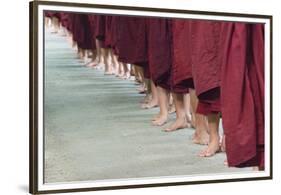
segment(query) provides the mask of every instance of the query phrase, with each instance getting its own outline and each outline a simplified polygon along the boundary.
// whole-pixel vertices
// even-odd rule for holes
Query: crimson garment
[[[85,14],[74,14],[73,21],[73,39],[76,43],[77,42],[78,47],[82,49],[92,49],[92,47],[93,37],[91,36],[90,29],[90,24],[88,18],[89,17]]]
[[[107,47],[105,45],[105,34],[106,30],[105,17],[104,15],[96,15],[95,18],[95,34],[96,40],[97,38],[100,42],[100,46],[103,48]]]
[[[65,12],[61,12],[60,15],[61,20],[60,21],[62,26],[66,28],[67,28],[69,20],[69,14]]]
[[[222,68],[221,96],[222,110],[222,116],[223,126],[226,137],[226,152],[229,166],[243,167],[254,166],[264,167],[264,35],[263,24],[229,23],[223,23],[223,30],[226,36],[224,38],[224,54]]]
[[[44,11],[44,16],[47,17],[51,18],[53,14],[53,12],[49,11]]]
[[[69,12],[71,13],[67,13],[68,17],[66,28],[69,32],[73,34],[73,30],[74,20],[74,15],[76,14]]]
[[[191,43],[191,20],[185,19],[172,19],[172,30],[173,35],[172,46],[172,63],[171,76],[170,74],[171,80],[171,91],[175,93],[188,93],[189,88],[193,88],[192,71],[192,67],[191,56],[192,52]]]
[[[96,15],[92,14],[88,14],[87,17],[88,17],[89,27],[90,30],[89,31],[91,39],[92,47],[93,50],[96,49],[96,39],[95,35],[96,21]]]
[[[60,12],[52,11],[44,11],[44,14],[45,16],[50,18],[55,17],[60,20],[61,18]]]
[[[116,47],[117,43],[119,26],[119,21],[121,16],[111,16],[111,25],[109,34],[110,38],[107,38],[107,42],[106,45],[111,47],[112,48],[115,55],[118,55],[118,52]]]
[[[217,93],[212,92],[212,90],[220,86],[221,74],[220,76],[221,68],[221,56],[222,52],[221,43],[221,22],[216,21],[196,20],[192,20],[191,25],[191,34],[192,56],[192,73],[196,94],[200,100],[214,100],[220,97],[218,93],[217,96],[211,97]]]
[[[116,47],[118,52],[118,57],[119,61],[126,63],[134,64],[142,66],[146,65],[148,60],[147,59],[147,55],[146,26],[145,22],[146,22],[145,18],[139,17],[133,17],[125,16],[127,17],[122,16],[124,17],[119,17],[118,23]]]
[[[171,49],[172,41],[172,30],[171,19],[155,18],[147,18],[148,38],[148,58],[150,74],[152,79],[156,86],[160,86],[166,89],[170,89],[170,73],[172,61]]]
[[[220,98],[217,98],[217,99],[210,101],[199,100],[196,112],[198,113],[206,116],[210,114],[217,114],[221,111],[221,107]]]
[[[112,37],[112,17],[114,16],[105,16],[105,47],[111,48],[112,46],[112,39],[111,41]]]

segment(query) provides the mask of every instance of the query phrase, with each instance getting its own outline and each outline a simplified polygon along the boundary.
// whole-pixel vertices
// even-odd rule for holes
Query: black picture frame
[[[103,190],[110,190],[134,188],[158,187],[165,186],[191,185],[198,184],[232,182],[263,180],[269,180],[273,178],[273,146],[272,111],[273,103],[272,99],[273,89],[272,83],[273,61],[272,63],[273,55],[273,50],[272,46],[273,40],[273,17],[269,15],[246,14],[240,13],[230,13],[220,12],[202,11],[186,10],[168,9],[145,7],[135,7],[111,5],[92,4],[80,3],[58,2],[48,1],[32,1],[29,8],[30,26],[30,35],[29,39],[30,43],[29,51],[30,49],[29,86],[29,120],[30,127],[29,138],[29,155],[29,187],[30,185],[29,193],[34,194],[63,193],[68,192],[79,192]],[[41,5],[63,6],[70,7],[95,8],[106,8],[122,10],[138,11],[142,11],[165,12],[187,14],[222,16],[228,16],[248,18],[257,18],[268,19],[270,22],[270,49],[270,57],[269,55],[270,67],[269,78],[270,84],[270,106],[269,104],[270,110],[269,114],[270,122],[270,142],[269,146],[270,150],[270,163],[270,175],[265,177],[232,179],[226,179],[206,181],[177,182],[165,183],[132,185],[99,187],[87,188],[63,189],[42,191],[38,189],[38,81],[38,15],[38,6]]]

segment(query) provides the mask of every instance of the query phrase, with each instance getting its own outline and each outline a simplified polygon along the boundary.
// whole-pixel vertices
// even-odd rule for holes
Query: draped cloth
[[[106,48],[105,43],[106,24],[106,16],[102,15],[96,15],[95,18],[95,34],[96,40],[97,38],[100,42],[100,46],[103,48]]]
[[[146,26],[146,22],[145,18],[139,17],[119,17],[118,23],[117,38],[116,46],[118,51],[118,58],[121,62],[139,65],[140,66],[146,66],[148,61],[147,50],[147,43]]]
[[[221,87],[220,86],[221,74],[221,52],[222,54],[221,41],[222,34],[221,29],[221,22],[216,21],[198,20],[192,20],[191,25],[191,29],[192,59],[192,72],[196,94],[200,100],[214,100],[219,98],[219,94],[217,88]]]
[[[170,77],[170,81],[171,91],[175,93],[188,93],[189,88],[193,88],[192,69],[192,65],[191,56],[192,52],[191,37],[191,20],[185,19],[172,19],[172,38],[173,36],[172,43],[172,64]]]
[[[170,73],[172,61],[171,48],[172,50],[172,26],[171,19],[155,18],[147,18],[148,42],[148,55],[149,69],[151,77],[156,86],[160,86],[166,89],[170,89]]]
[[[91,36],[90,29],[90,24],[88,19],[88,15],[84,14],[74,14],[73,19],[73,27],[72,25],[73,31],[73,39],[76,43],[77,42],[78,47],[82,49],[92,49],[92,41],[93,37]]]
[[[226,152],[229,166],[243,167],[252,166],[258,166],[264,169],[264,28],[263,24],[229,23],[223,23],[223,30],[225,33],[224,40],[224,54],[222,66],[221,98],[222,108],[222,119],[224,132],[226,136]]]
[[[69,20],[69,14],[65,12],[60,12],[60,21],[62,26],[66,28],[68,24]]]

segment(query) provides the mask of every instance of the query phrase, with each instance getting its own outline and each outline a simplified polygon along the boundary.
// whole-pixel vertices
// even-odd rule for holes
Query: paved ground
[[[45,181],[48,183],[68,181],[78,181],[125,178],[130,178],[164,176],[202,174],[244,171],[249,171],[249,169],[240,169],[228,168],[222,164],[226,156],[222,153],[208,159],[197,157],[197,153],[204,147],[191,144],[192,129],[185,129],[171,133],[162,132],[161,128],[152,126],[149,121],[152,116],[157,113],[157,109],[149,110],[143,110],[139,108],[139,102],[143,97],[137,94],[136,87],[132,81],[119,80],[113,76],[104,76],[101,71],[83,67],[81,62],[76,58],[76,54],[64,37],[46,32],[46,38],[45,97]],[[170,120],[176,117],[171,116]]]

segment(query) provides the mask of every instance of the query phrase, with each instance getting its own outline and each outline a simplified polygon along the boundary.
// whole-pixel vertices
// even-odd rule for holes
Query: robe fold
[[[65,12],[61,12],[60,15],[60,19],[61,17],[60,21],[62,26],[66,28],[67,28],[69,18],[69,14]]]
[[[192,59],[192,73],[196,94],[200,100],[214,100],[219,98],[219,94],[215,95],[216,94],[212,90],[216,88],[220,87],[221,73],[221,42],[220,42],[222,34],[221,31],[221,22],[216,21],[192,20],[191,25],[191,29]]]
[[[142,66],[146,65],[148,60],[147,53],[146,27],[145,22],[146,22],[145,18],[139,17],[120,17],[118,22],[118,26],[117,39],[116,45],[118,52],[118,58],[121,62],[133,64],[137,65]]]
[[[113,34],[112,30],[113,24],[112,25],[113,18],[114,16],[105,16],[105,47],[110,48],[112,48],[112,39],[113,37],[112,38]]]
[[[191,42],[191,20],[183,19],[172,19],[172,30],[173,36],[172,45],[172,66],[171,70],[170,79],[171,91],[175,93],[188,93],[189,88],[193,88],[192,69],[191,55],[192,51]]]
[[[223,23],[223,28],[226,36],[224,38],[224,51],[222,69],[221,97],[222,109],[222,119],[224,132],[226,136],[226,152],[229,166],[242,167],[255,166],[264,167],[264,39],[263,24],[230,23]]]
[[[73,40],[78,43],[77,44],[79,48],[87,50],[88,49],[92,49],[92,45],[93,37],[91,36],[90,29],[90,24],[88,19],[88,15],[84,14],[74,14],[73,21]]]
[[[152,79],[156,86],[160,86],[163,88],[170,90],[170,73],[172,61],[172,56],[171,52],[172,46],[172,26],[171,19],[157,18],[147,18],[148,38],[148,58],[150,74]]]
[[[93,50],[96,49],[96,38],[95,34],[96,22],[96,15],[94,14],[88,14],[89,30],[90,28],[89,32],[91,37],[91,42]]]
[[[198,113],[206,116],[210,114],[216,114],[220,112],[221,110],[221,105],[220,98],[217,98],[217,99],[210,101],[199,100],[199,101],[196,112]]]
[[[95,34],[96,40],[97,38],[100,42],[100,46],[103,48],[106,48],[105,44],[105,40],[106,26],[106,16],[102,15],[96,15],[95,18]]]

